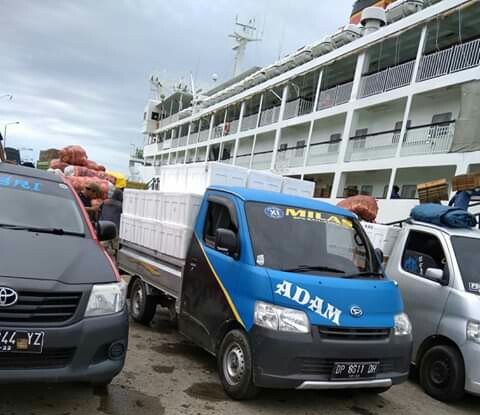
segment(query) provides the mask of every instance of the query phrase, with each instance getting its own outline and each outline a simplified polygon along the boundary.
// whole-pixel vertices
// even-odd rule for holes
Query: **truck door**
[[[209,195],[206,211],[202,208],[186,262],[183,283],[179,325],[182,332],[188,337],[207,350],[215,352],[215,342],[218,332],[223,324],[229,321],[240,320],[232,296],[240,274],[241,263],[240,259],[240,252],[228,253],[216,249],[215,244],[218,228],[232,230],[240,242],[240,232],[234,200],[226,196]]]
[[[426,338],[437,333],[439,324],[446,305],[450,290],[448,286],[451,267],[448,262],[446,254],[447,250],[440,232],[421,231],[412,229],[408,234],[396,275],[402,292],[406,310],[412,322],[414,339],[414,359],[419,347]],[[433,281],[424,276],[427,268],[435,268],[442,269],[444,273],[444,279],[443,283]]]

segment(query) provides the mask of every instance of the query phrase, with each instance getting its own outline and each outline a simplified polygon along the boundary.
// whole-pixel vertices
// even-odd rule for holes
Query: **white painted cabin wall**
[[[328,141],[333,134],[342,134],[344,129],[346,114],[340,114],[340,115],[316,121],[315,121],[312,132],[312,143],[316,143],[321,142]]]
[[[447,179],[451,185],[451,178],[455,175],[456,165],[450,166],[421,167],[398,169],[395,179],[395,184],[401,188],[404,185],[415,185],[426,182],[443,178]]]
[[[255,153],[258,152],[265,151],[269,151],[273,150],[274,141],[275,137],[275,133],[273,132],[269,132],[271,133],[261,134],[256,137],[255,150],[254,148]]]
[[[357,129],[367,128],[369,134],[384,131],[394,130],[396,121],[402,121],[404,113],[406,100],[401,100],[391,103],[387,103],[366,109],[361,110],[357,112],[358,116],[356,122],[353,123],[352,127],[351,136],[354,136]]]
[[[350,172],[344,173],[345,177],[345,187],[352,186],[357,186],[360,193],[362,185],[373,185],[373,191],[372,196],[379,198],[383,198],[384,194],[384,188],[388,185],[391,173],[391,170],[381,170],[377,171],[368,171]],[[342,197],[344,189],[340,188],[337,197]]]
[[[460,109],[460,89],[456,87],[449,90],[436,91],[431,93],[419,95],[413,98],[412,107],[409,118],[412,126],[428,124],[432,122],[433,115],[443,113],[452,112],[452,119],[457,119]]]
[[[309,130],[309,123],[305,123],[300,125],[284,128],[281,133],[280,144],[287,144],[289,148],[296,146],[298,141],[303,140],[307,143]]]

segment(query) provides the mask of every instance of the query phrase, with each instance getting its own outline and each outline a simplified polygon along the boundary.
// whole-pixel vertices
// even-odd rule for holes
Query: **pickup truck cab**
[[[397,284],[384,275],[381,264],[355,215],[347,211],[319,201],[277,193],[242,188],[210,187],[205,193],[197,218],[187,257],[182,265],[130,244],[122,246],[119,255],[120,268],[132,275],[130,291],[133,318],[147,323],[151,318],[157,303],[168,304],[169,298],[175,301],[180,332],[217,358],[219,375],[227,393],[234,399],[252,398],[259,387],[310,389],[364,388],[378,393],[407,379],[411,352],[411,330],[408,318],[403,312],[403,304]]]
[[[98,241],[115,237],[115,225],[108,222],[99,223],[96,233],[76,193],[61,177],[35,169],[0,163],[0,383],[29,382],[86,382],[104,385],[120,372],[124,364],[128,335],[128,314],[125,306],[126,284],[120,281],[118,271]]]
[[[473,229],[454,229],[421,222],[409,221],[402,229],[386,267],[387,274],[399,283],[405,303],[406,310],[412,322],[414,339],[412,360],[418,369],[420,383],[426,392],[437,399],[447,401],[460,399],[466,391],[479,395],[480,391],[480,242],[480,231]]]

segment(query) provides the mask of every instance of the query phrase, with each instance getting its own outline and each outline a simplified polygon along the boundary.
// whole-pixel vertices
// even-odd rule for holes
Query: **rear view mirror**
[[[377,258],[382,265],[384,262],[384,256],[383,251],[379,248],[375,248],[374,252],[377,257]]]
[[[215,249],[221,252],[231,256],[237,252],[238,246],[238,240],[236,234],[232,231],[228,229],[218,228],[216,234]]]
[[[115,239],[117,235],[117,230],[116,226],[113,222],[109,221],[98,221],[96,227],[97,238],[101,241],[106,241]]]
[[[425,276],[426,278],[436,282],[442,283],[444,279],[444,272],[442,269],[436,268],[427,268],[425,272]]]

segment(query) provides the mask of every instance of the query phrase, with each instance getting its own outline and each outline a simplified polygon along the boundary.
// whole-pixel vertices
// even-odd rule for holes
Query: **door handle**
[[[198,264],[198,261],[196,259],[192,259],[191,261],[190,259],[189,265],[190,271],[191,271],[195,270]]]

